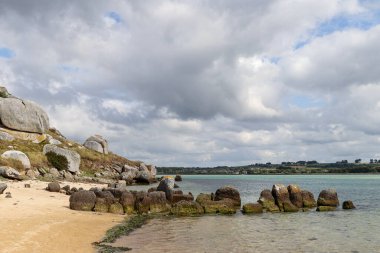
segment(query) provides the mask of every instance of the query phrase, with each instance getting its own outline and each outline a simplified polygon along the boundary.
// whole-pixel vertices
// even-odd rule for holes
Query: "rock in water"
[[[171,176],[165,176],[160,182],[157,188],[157,191],[161,191],[165,192],[166,198],[167,200],[171,202],[172,201],[172,197],[174,189],[174,178]]]
[[[175,181],[178,182],[182,181],[182,179],[181,175],[176,175],[175,177]]]
[[[0,98],[0,119],[3,125],[8,128],[16,130],[25,132],[38,133],[42,133],[46,132],[49,128],[49,120],[48,116],[45,111],[36,104],[32,102],[15,98],[7,97],[9,98]]]
[[[339,206],[339,201],[337,193],[335,189],[328,189],[320,192],[317,202],[317,205],[320,206],[328,206],[335,207]]]
[[[266,210],[270,212],[278,212],[280,211],[278,206],[275,204],[275,200],[272,194],[272,191],[268,189],[266,189],[261,192],[260,197],[258,201],[263,207]]]
[[[342,207],[342,208],[347,210],[348,209],[354,209],[356,208],[352,201],[350,200],[346,200],[348,201],[344,201]]]
[[[22,180],[20,173],[16,170],[10,167],[4,166],[0,166],[0,176],[4,177],[5,178],[17,180]]]
[[[290,185],[286,188],[288,188],[289,196],[291,203],[298,208],[302,208],[303,206],[303,201],[302,194],[300,188],[296,185]]]
[[[85,141],[84,146],[95,151],[100,152],[98,153],[108,154],[109,150],[108,149],[108,142],[102,136],[98,135],[95,135],[90,137]]]
[[[295,212],[296,209],[298,212],[298,208],[291,203],[288,190],[285,186],[281,184],[276,184],[278,185],[273,185],[272,192],[272,194],[278,207],[279,207],[280,211],[287,212]]]
[[[69,170],[69,171],[74,173],[79,172],[79,168],[81,159],[80,155],[77,152],[70,150],[58,147],[58,146],[50,144],[46,144],[43,148],[43,154],[45,155],[50,152],[51,152],[57,155],[65,157],[67,160],[67,168],[62,168]],[[54,164],[52,165],[56,166],[57,168],[59,167]],[[52,161],[49,161],[50,162],[52,163]],[[48,159],[49,160],[49,156]]]
[[[263,206],[259,203],[248,203],[244,205],[243,206],[242,211],[244,214],[259,213],[263,213]]]
[[[70,209],[84,211],[92,211],[95,206],[96,198],[96,196],[94,192],[90,191],[83,190],[83,191],[74,192],[70,197],[69,202],[70,200]]]
[[[165,193],[161,191],[154,191],[156,192],[151,192],[147,195],[150,199],[150,205],[149,209],[151,213],[160,213],[169,211],[170,207],[170,205],[168,205]]]
[[[171,213],[175,215],[181,216],[185,216],[200,215],[204,213],[204,209],[200,206],[200,204],[194,201],[187,201],[183,200],[179,202],[173,205],[173,206],[171,209]]]
[[[240,209],[241,203],[240,192],[239,194],[238,190],[233,187],[229,186],[225,186],[220,188],[216,191],[214,200],[216,201],[226,199],[231,199],[236,207]]]
[[[314,197],[313,193],[310,192],[305,190],[302,190],[301,192],[303,203],[303,207],[306,208],[312,208],[317,207],[317,203]]]
[[[0,194],[4,194],[3,193],[7,188],[7,184],[3,183],[0,183]]]
[[[24,168],[25,169],[29,169],[31,168],[31,164],[29,159],[27,155],[24,153],[20,151],[14,150],[10,150],[5,152],[1,155],[2,158],[7,159],[13,159],[21,162]]]

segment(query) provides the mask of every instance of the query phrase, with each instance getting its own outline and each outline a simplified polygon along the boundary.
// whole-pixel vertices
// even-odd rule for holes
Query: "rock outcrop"
[[[25,132],[38,133],[45,133],[49,128],[49,120],[48,116],[44,110],[35,103],[33,102],[12,97],[8,97],[4,98],[0,98],[0,120],[3,125],[8,128],[16,130]]]
[[[298,208],[291,203],[289,193],[287,187],[281,184],[275,184],[277,185],[273,185],[272,192],[272,194],[275,200],[276,205],[279,207],[280,211],[285,212],[293,212],[298,211]]]
[[[258,202],[264,207],[262,208],[269,212],[279,212],[280,210],[278,206],[276,205],[275,200],[272,194],[272,191],[268,189],[266,189],[261,192]]]
[[[325,190],[322,190],[319,195],[317,202],[317,205],[320,206],[328,206],[335,207],[339,206],[339,201],[337,193],[335,189],[329,189]]]
[[[303,208],[312,208],[317,207],[317,203],[314,197],[313,193],[310,193],[312,192],[306,190],[302,190],[301,192],[303,205]]]
[[[206,194],[202,193],[197,196],[196,201],[197,202],[201,205],[204,210],[205,214],[232,214],[236,213],[237,208],[234,201],[230,199],[226,199],[215,201],[212,198],[212,194]]]
[[[108,149],[108,142],[102,136],[98,135],[94,135],[94,136],[89,137],[84,143],[83,145],[88,148],[95,151],[100,152],[98,153],[108,154],[109,150]]]
[[[60,165],[54,164],[57,160],[56,157],[59,156],[66,158],[67,162],[67,167],[66,169],[64,164],[62,168],[63,169],[65,169],[71,172],[75,173],[79,172],[79,168],[81,160],[80,155],[76,152],[72,150],[61,148],[55,145],[49,144],[48,144],[43,147],[43,154],[46,155],[50,163],[54,166],[59,169]],[[55,154],[55,156],[51,156],[51,158],[49,158],[49,153],[51,153]]]
[[[1,155],[1,158],[8,159],[13,159],[21,162],[24,168],[25,169],[29,169],[31,168],[31,164],[29,159],[27,155],[24,153],[20,151],[14,150],[10,150],[5,152]]]

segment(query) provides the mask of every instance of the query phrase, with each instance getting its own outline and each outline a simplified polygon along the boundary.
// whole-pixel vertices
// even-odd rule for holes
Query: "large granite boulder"
[[[242,213],[247,214],[259,213],[263,213],[263,206],[259,203],[248,203],[244,205],[243,204]]]
[[[305,208],[312,208],[317,207],[317,203],[314,197],[313,193],[310,193],[312,192],[306,190],[302,190],[301,192],[303,204],[304,209]]]
[[[290,185],[286,188],[288,188],[289,196],[291,203],[298,208],[302,208],[303,206],[303,200],[301,190],[298,185]]]
[[[236,213],[236,203],[232,200],[227,198],[222,200],[214,201],[211,194],[207,194],[201,193],[197,196],[196,200],[203,208],[205,213],[208,214],[218,214],[216,213],[223,214],[232,214]]]
[[[216,191],[214,200],[216,201],[226,199],[231,199],[236,207],[240,209],[241,204],[241,200],[239,191],[233,187],[229,186],[225,186],[220,188]]]
[[[337,193],[335,189],[327,189],[321,191],[318,198],[317,203],[318,206],[328,206],[335,207],[339,206],[339,201]]]
[[[10,167],[6,166],[0,166],[0,176],[2,176],[2,177],[14,180],[22,180],[22,178],[19,172],[16,170]]]
[[[84,211],[92,211],[95,206],[96,200],[96,196],[94,192],[90,191],[83,190],[81,191],[75,192],[71,195],[69,200],[70,202],[70,209]]]
[[[3,193],[6,189],[7,188],[7,184],[3,183],[0,183],[0,194],[4,194]]]
[[[263,207],[263,209],[269,212],[279,212],[280,210],[278,206],[276,205],[275,200],[272,194],[272,191],[268,189],[266,189],[261,192],[260,197],[258,201]]]
[[[5,98],[0,98],[0,120],[3,125],[8,128],[16,130],[25,132],[38,133],[42,133],[46,132],[49,128],[49,120],[48,116],[44,110],[35,103],[29,101],[11,97]]]
[[[1,155],[1,158],[8,159],[13,159],[21,162],[24,168],[25,169],[29,169],[31,168],[31,164],[29,159],[27,155],[24,153],[20,151],[14,150],[10,150],[5,152]]]
[[[172,201],[172,197],[174,189],[174,183],[175,185],[174,178],[171,176],[165,176],[160,182],[157,188],[157,191],[161,191],[165,192],[166,198],[167,200],[171,202]]]
[[[79,172],[80,163],[81,159],[80,155],[77,152],[63,148],[50,144],[46,144],[43,148],[43,154],[47,156],[48,160],[52,163],[52,165],[58,169],[68,170],[69,171],[75,173]],[[66,158],[67,162],[67,166],[63,159],[62,158],[62,157]],[[57,162],[57,161],[61,164],[53,164]],[[51,153],[55,155],[48,154]],[[63,167],[62,165],[63,162]]]
[[[194,201],[187,201],[183,200],[179,202],[175,204],[174,204],[170,211],[171,213],[172,214],[180,216],[187,216],[200,215],[204,213],[204,210],[200,204]]]
[[[124,191],[121,196],[120,199],[120,204],[122,204],[124,211],[127,214],[132,214],[135,210],[135,197],[132,193],[128,191]]]
[[[100,152],[98,153],[108,154],[109,150],[108,149],[108,142],[102,136],[98,135],[95,135],[90,137],[85,141],[84,146],[95,151]]]

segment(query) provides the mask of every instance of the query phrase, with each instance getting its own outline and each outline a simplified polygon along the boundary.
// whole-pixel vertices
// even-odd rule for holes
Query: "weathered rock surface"
[[[356,208],[352,201],[350,200],[346,200],[348,201],[344,201],[342,205],[342,208],[346,210],[349,209],[354,209]]]
[[[3,141],[13,141],[15,139],[14,136],[6,132],[0,131],[0,140]]]
[[[160,182],[157,188],[157,191],[161,191],[165,192],[166,198],[168,201],[172,201],[172,197],[174,189],[174,178],[170,176],[165,176]]]
[[[231,199],[236,207],[240,209],[241,203],[240,192],[239,194],[238,190],[233,187],[229,186],[225,186],[220,188],[216,191],[214,200],[216,201],[226,199]]]
[[[21,162],[24,168],[25,169],[29,169],[31,168],[31,164],[29,159],[27,155],[24,153],[20,151],[14,150],[10,150],[5,152],[1,155],[2,158],[7,159],[13,159]]]
[[[116,203],[111,204],[109,208],[109,212],[115,214],[124,214],[124,210],[123,207],[120,203],[116,202]]]
[[[298,208],[302,208],[303,206],[303,199],[302,195],[301,190],[298,185],[290,185],[286,188],[288,188],[289,196],[291,203]]]
[[[183,200],[173,205],[170,212],[175,215],[181,216],[185,216],[200,215],[204,213],[204,210],[200,204],[194,201],[187,201]]]
[[[81,159],[80,155],[76,152],[72,150],[65,149],[52,144],[48,144],[43,147],[43,154],[45,155],[50,152],[54,153],[54,154],[62,156],[66,158],[68,163],[67,171],[68,170],[74,173],[78,172],[81,160]]]
[[[26,132],[39,133],[43,133],[49,129],[49,120],[48,116],[44,110],[35,103],[25,100],[20,100],[22,99],[7,97],[9,98],[0,98],[0,120],[3,125],[8,128],[20,131]]]
[[[95,206],[96,198],[95,192],[82,190],[74,193],[71,195],[69,200],[70,202],[70,209],[84,211],[92,211]]]
[[[330,206],[335,207],[339,206],[339,201],[337,193],[335,189],[327,189],[322,191],[321,191],[318,198],[317,203],[318,206]]]
[[[207,194],[201,193],[197,196],[196,200],[203,208],[205,213],[210,214],[214,214],[218,213],[223,214],[232,214],[236,213],[236,208],[235,203],[233,200],[229,199],[225,199],[217,201],[212,200],[212,194]]]
[[[288,189],[287,187],[281,184],[275,184],[277,185],[273,185],[272,192],[272,194],[275,200],[276,205],[279,207],[280,211],[285,212],[295,212],[296,209],[298,212],[298,208],[292,204],[292,203],[290,200]]]
[[[306,190],[302,190],[301,192],[303,204],[304,209],[305,208],[312,208],[317,207],[317,203],[314,197],[313,193],[310,193],[312,192]]]
[[[131,214],[134,212],[135,208],[135,197],[131,192],[127,191],[126,191],[124,192],[123,192],[120,198],[120,202],[122,205],[125,213],[127,214]]]
[[[3,183],[0,183],[0,194],[4,194],[3,193],[7,188],[7,184]]]
[[[243,204],[242,212],[245,214],[259,213],[263,213],[263,206],[259,203],[248,203],[244,205]]]
[[[175,181],[178,182],[182,181],[182,179],[181,175],[176,175],[175,177]]]
[[[159,213],[166,212],[170,210],[170,206],[167,201],[165,193],[161,191],[154,191],[156,192],[152,192],[148,193],[147,197],[150,198],[150,205],[149,209],[151,213]]]
[[[276,205],[275,200],[272,194],[272,191],[268,189],[266,189],[261,192],[258,202],[264,207],[262,208],[270,212],[279,212],[280,210],[278,206]]]
[[[336,209],[336,207],[332,206],[318,206],[316,210],[317,211],[321,212],[330,211],[335,211]]]
[[[16,170],[10,167],[4,166],[0,166],[0,176],[1,176],[5,178],[16,180],[22,180],[20,173]]]
[[[182,200],[192,201],[194,200],[194,196],[189,194],[182,194],[184,193],[179,194],[173,193],[171,197],[171,203],[176,203]]]
[[[60,192],[60,188],[61,190],[59,183],[57,182],[52,182],[50,183],[49,183],[46,189],[51,192]]]
[[[102,136],[98,135],[95,135],[90,137],[85,141],[84,146],[95,151],[100,152],[98,153],[108,154],[109,150],[108,149],[108,142]]]

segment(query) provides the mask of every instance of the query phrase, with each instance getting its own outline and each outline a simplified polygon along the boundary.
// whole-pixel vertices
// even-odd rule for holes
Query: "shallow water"
[[[313,211],[294,213],[263,214],[246,216],[239,213],[232,216],[209,216],[185,218],[166,218],[150,220],[148,224],[117,241],[115,245],[133,248],[132,252],[352,252],[380,252],[380,175],[308,175],[274,176],[245,175],[243,176],[184,176],[184,181],[179,183],[184,192],[192,191],[195,195],[201,192],[215,192],[218,187],[225,185],[232,185],[239,189],[242,199],[242,203],[256,202],[261,191],[265,188],[270,188],[274,183],[297,184],[302,188],[312,191],[316,198],[322,189],[336,187],[341,204],[345,199],[351,199],[358,206],[356,210],[328,212],[321,213]]]

